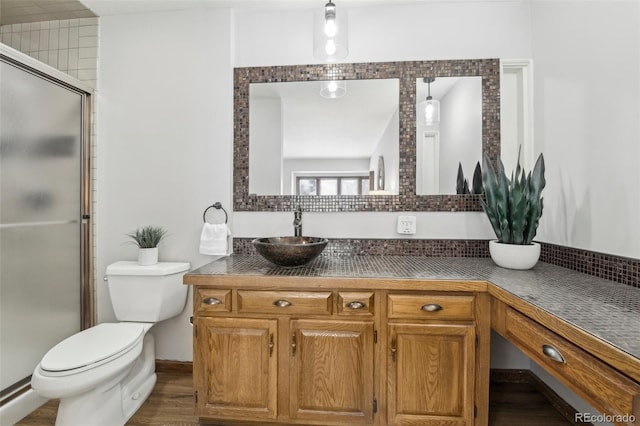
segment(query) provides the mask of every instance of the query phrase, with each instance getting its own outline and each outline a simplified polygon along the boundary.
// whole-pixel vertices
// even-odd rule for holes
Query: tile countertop
[[[488,281],[501,289],[615,347],[635,358],[640,359],[640,288],[613,282],[540,261],[533,269],[526,271],[516,271],[497,267],[490,258],[450,258],[407,256],[366,256],[340,257],[322,256],[301,267],[287,268],[274,265],[259,256],[241,255],[232,255],[207,264],[188,273],[184,281],[189,285],[189,275],[266,276],[331,278],[378,278],[427,280]]]

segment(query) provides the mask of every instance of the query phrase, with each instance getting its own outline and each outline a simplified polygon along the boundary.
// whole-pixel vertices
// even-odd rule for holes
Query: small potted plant
[[[543,210],[543,200],[541,193],[546,183],[544,175],[545,167],[543,155],[540,154],[532,171],[527,174],[521,167],[519,155],[516,168],[510,179],[506,176],[503,163],[498,159],[496,172],[486,152],[483,156],[482,173],[482,179],[484,190],[484,197],[480,199],[482,206],[490,221],[497,238],[489,243],[490,254],[495,263],[499,266],[512,269],[530,269],[537,263],[540,253],[540,244],[533,242]]]
[[[127,235],[133,239],[135,243],[139,248],[138,257],[138,264],[146,266],[156,264],[158,261],[158,245],[162,239],[166,236],[166,231],[164,228],[157,226],[146,226],[137,229],[136,231]]]

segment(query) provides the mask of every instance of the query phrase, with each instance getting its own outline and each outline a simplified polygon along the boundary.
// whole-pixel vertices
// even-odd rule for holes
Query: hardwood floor
[[[548,426],[564,426],[574,424],[566,420],[560,412],[556,410],[546,397],[542,394],[530,383],[501,383],[491,382],[490,389],[489,426],[506,426],[510,425],[527,426],[543,425]]]
[[[489,426],[536,426],[540,425],[549,426],[565,426],[573,424],[565,419],[533,385],[526,383],[492,383],[490,394],[490,413]],[[158,381],[152,394],[126,425],[131,426],[199,426],[198,419],[194,414],[193,391],[191,374],[172,372],[158,372]],[[54,426],[57,406],[57,401],[51,401],[17,424],[21,426]]]

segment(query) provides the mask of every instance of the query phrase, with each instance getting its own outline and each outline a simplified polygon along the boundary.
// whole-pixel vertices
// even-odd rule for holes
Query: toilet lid
[[[95,364],[121,353],[133,346],[144,336],[144,328],[142,324],[132,323],[103,323],[73,335],[59,343],[46,353],[40,364],[42,370],[50,372],[59,372],[77,369]]]

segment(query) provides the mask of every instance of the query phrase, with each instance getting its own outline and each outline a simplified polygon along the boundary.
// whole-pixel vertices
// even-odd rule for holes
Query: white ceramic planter
[[[138,254],[138,264],[144,266],[154,265],[158,263],[158,247],[153,248],[140,248]]]
[[[540,254],[540,244],[535,242],[529,245],[523,245],[499,243],[496,239],[489,242],[489,249],[492,260],[499,266],[510,269],[525,270],[532,268],[538,261]]]

